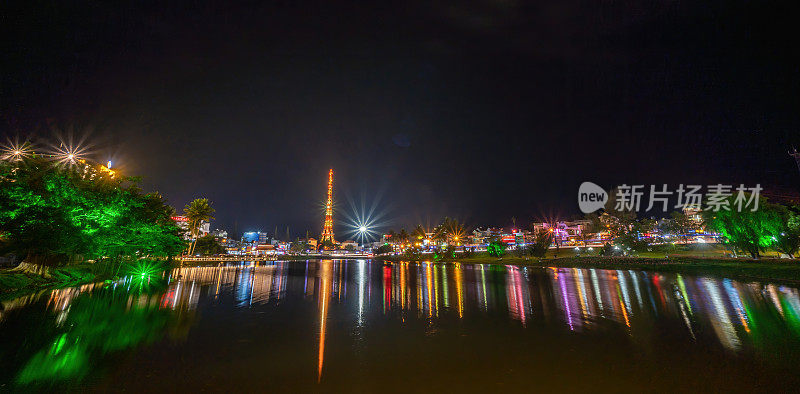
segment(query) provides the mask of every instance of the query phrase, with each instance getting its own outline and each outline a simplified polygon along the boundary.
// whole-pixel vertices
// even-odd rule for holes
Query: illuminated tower
[[[323,243],[329,240],[332,244],[334,241],[332,213],[332,198],[333,176],[333,169],[329,169],[329,174],[327,195],[326,212],[325,219],[322,233],[320,243]]]

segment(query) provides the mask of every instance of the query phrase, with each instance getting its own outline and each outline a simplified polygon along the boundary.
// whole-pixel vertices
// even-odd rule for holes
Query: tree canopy
[[[143,193],[139,187],[137,178],[120,176],[83,161],[70,166],[35,156],[16,161],[0,163],[0,247],[4,253],[12,252],[24,257],[25,261],[32,264],[49,265],[81,258],[115,257],[128,255],[171,256],[178,254],[185,246],[180,236],[181,231],[170,218],[174,211],[159,193]]]
[[[773,245],[777,237],[783,230],[782,219],[780,212],[781,208],[773,204],[768,204],[764,198],[759,198],[758,209],[754,211],[746,209],[740,211],[735,209],[703,212],[704,220],[708,229],[720,234],[723,241],[734,249],[744,252],[757,259],[763,250]],[[734,196],[729,199],[729,206],[734,207]]]

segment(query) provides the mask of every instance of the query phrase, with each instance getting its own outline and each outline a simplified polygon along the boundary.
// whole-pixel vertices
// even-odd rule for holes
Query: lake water
[[[611,391],[620,392],[709,390],[747,392],[798,389],[800,365],[800,292],[796,287],[721,278],[638,271],[426,263],[385,264],[368,261],[283,262],[175,269],[171,272],[138,274],[116,282],[45,291],[2,303],[0,311],[0,391],[39,389],[82,391],[251,391],[402,392]]]

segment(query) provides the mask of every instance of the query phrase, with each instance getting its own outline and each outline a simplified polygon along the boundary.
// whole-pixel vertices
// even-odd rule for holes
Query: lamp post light
[[[368,229],[367,228],[365,225],[362,225],[358,228],[359,234],[360,232],[361,244],[363,250],[364,245],[363,243],[365,235]]]

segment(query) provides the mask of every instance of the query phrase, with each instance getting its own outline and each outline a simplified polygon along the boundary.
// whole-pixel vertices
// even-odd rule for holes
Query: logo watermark
[[[678,209],[691,208],[717,212],[721,210],[729,210],[736,209],[739,213],[745,210],[758,211],[759,193],[763,190],[760,184],[750,187],[740,184],[737,188],[732,185],[720,184],[707,185],[704,194],[702,185],[680,184],[676,190],[670,190],[667,184],[657,185],[632,185],[622,184],[615,189],[614,200],[614,209],[620,211],[641,211],[646,190],[649,190],[646,211],[659,210],[666,212],[671,208]],[[591,213],[605,207],[609,197],[607,192],[599,186],[591,182],[584,182],[579,186],[578,199],[579,207],[583,213]],[[676,205],[671,205],[671,200],[676,201]]]
[[[591,213],[603,208],[604,208],[608,200],[608,195],[603,188],[591,182],[584,182],[579,186],[578,199],[579,206],[582,212],[587,213]]]

